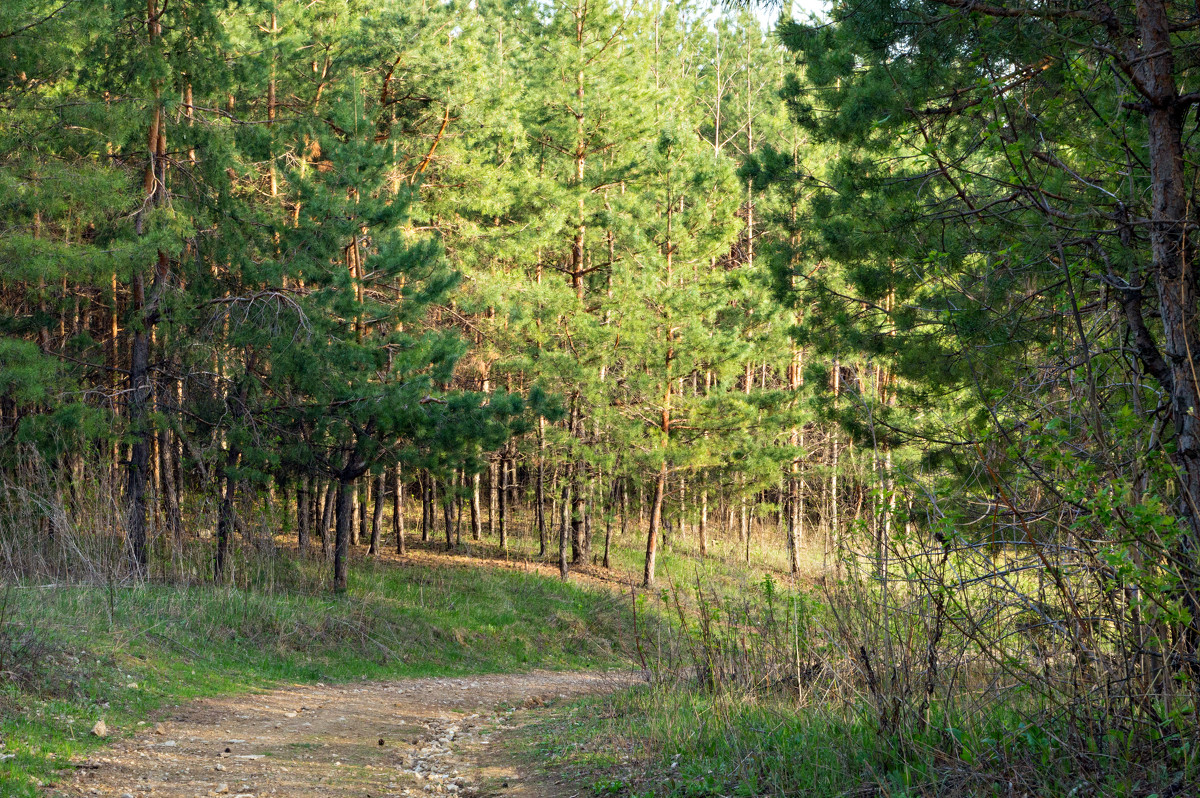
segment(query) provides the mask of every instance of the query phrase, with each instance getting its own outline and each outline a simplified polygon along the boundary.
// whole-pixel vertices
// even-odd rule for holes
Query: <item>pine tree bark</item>
[[[604,509],[605,529],[605,534],[604,551],[602,564],[605,569],[611,568],[610,559],[611,536],[612,530],[612,520],[619,493],[621,480],[619,477],[613,476],[611,489],[608,496],[608,500]]]
[[[405,528],[403,510],[404,505],[403,498],[403,492],[404,486],[402,476],[402,466],[398,464],[394,467],[393,486],[393,531],[396,538],[397,552],[401,555],[405,554]]]
[[[509,504],[510,512],[514,512],[520,501],[520,480],[515,455],[510,455],[507,460],[509,471],[509,476],[507,482],[509,493]]]
[[[743,498],[743,519],[745,523],[744,554],[744,561],[746,564],[750,563],[751,546],[752,534],[754,522],[754,506],[747,508],[745,504],[745,498]]]
[[[150,379],[150,336],[159,316],[159,296],[169,271],[167,254],[159,249],[155,263],[151,297],[147,297],[144,277],[140,269],[135,269],[132,281],[133,314],[138,321],[134,326],[130,351],[128,422],[133,435],[126,484],[126,529],[127,559],[135,577],[141,579],[148,574],[148,559],[146,487],[149,476],[151,447],[153,432],[149,410],[152,387]],[[156,81],[154,85],[153,114],[147,138],[148,159],[144,175],[144,189],[152,207],[162,207],[166,201],[166,144],[165,121],[161,100],[161,84]],[[161,14],[157,0],[148,0],[146,25],[148,42],[152,50],[162,35]],[[144,232],[144,216],[140,211],[135,218],[135,230],[140,237]]]
[[[299,553],[303,557],[307,557],[310,547],[310,521],[309,517],[310,507],[309,497],[311,492],[312,476],[306,475],[297,481],[296,497],[297,511],[297,540]]]
[[[507,498],[508,492],[503,481],[507,478],[508,472],[503,466],[503,459],[501,459],[499,471],[502,481],[497,492],[498,512],[499,546],[507,558],[508,552]]]
[[[366,479],[360,479],[356,486],[354,501],[356,513],[356,522],[351,542],[355,546],[360,545],[363,539],[368,536],[368,518],[370,503],[370,495],[371,481]]]
[[[585,503],[581,481],[585,474],[585,466],[581,461],[575,463],[572,473],[572,482],[571,491],[572,495],[571,522],[571,533],[572,563],[576,565],[586,560],[586,546],[584,534],[584,521]]]
[[[150,398],[149,363],[149,337],[144,326],[139,325],[133,334],[130,350],[128,417],[133,433],[126,484],[126,534],[128,563],[135,577],[141,579],[147,575],[148,561],[146,515],[146,493],[149,465],[151,428],[147,406]],[[146,307],[143,277],[138,273],[133,280],[134,314],[144,316]]]
[[[351,531],[354,524],[354,502],[355,490],[354,479],[338,478],[336,485],[336,522],[333,571],[333,588],[336,593],[346,591],[348,582],[347,578]]]
[[[623,476],[620,480],[620,533],[622,542],[627,539],[628,501],[628,496],[627,479]]]
[[[455,484],[457,489],[455,493],[455,517],[454,532],[455,546],[460,548],[462,541],[462,528],[464,497],[463,495],[466,482],[465,473],[461,470],[456,470],[455,475]]]
[[[744,475],[739,475],[739,483],[741,487],[739,494],[738,539],[739,543],[744,543],[749,537],[749,520],[747,497],[745,490],[745,479]]]
[[[174,550],[178,553],[182,552],[183,538],[182,514],[179,504],[179,487],[176,481],[173,457],[176,450],[171,440],[175,433],[167,424],[161,424],[158,430],[158,443],[157,448],[161,489],[160,500],[163,505],[167,531],[170,534]],[[157,410],[161,418],[171,418],[173,408],[169,407],[168,398],[169,393],[165,377],[157,381],[156,391],[157,401]]]
[[[561,496],[560,505],[561,515],[559,527],[559,555],[560,575],[563,580],[567,579],[569,571],[568,548],[570,504],[570,486],[571,482],[570,475],[564,475],[561,487]]]
[[[431,534],[433,523],[432,477],[428,470],[421,471],[420,480],[422,495],[422,517],[421,530],[423,543],[429,542]]]
[[[336,525],[333,570],[333,588],[335,592],[344,592],[347,587],[347,579],[350,539],[355,519],[355,510],[354,503],[357,493],[356,484],[369,468],[369,464],[351,451],[346,456],[345,465],[336,476],[337,493],[336,500]]]
[[[490,538],[495,538],[497,532],[498,492],[498,469],[495,455],[489,459],[488,468],[488,489],[489,497],[488,520],[488,533]]]
[[[688,496],[686,479],[682,474],[679,482],[680,490],[680,494],[677,518],[678,518],[678,532],[681,540],[686,539],[688,531],[687,526],[687,520],[689,513]]]
[[[224,477],[224,490],[219,509],[216,549],[214,561],[214,580],[218,585],[226,582],[230,558],[231,540],[236,522],[235,515],[236,481],[234,474],[239,457],[239,452],[237,446],[231,446],[227,453]]]
[[[1197,379],[1196,358],[1200,357],[1200,287],[1197,283],[1194,246],[1188,237],[1191,216],[1189,180],[1185,168],[1184,125],[1193,101],[1180,95],[1175,76],[1175,51],[1167,3],[1162,0],[1139,0],[1137,7],[1137,33],[1141,48],[1131,68],[1148,100],[1146,115],[1151,181],[1152,219],[1148,229],[1164,335],[1164,352],[1169,371],[1162,365],[1164,358],[1148,352],[1142,361],[1170,394],[1171,415],[1175,428],[1175,460],[1180,475],[1181,489],[1176,507],[1185,529],[1170,553],[1182,581],[1180,592],[1192,618],[1187,625],[1187,649],[1193,656],[1200,648],[1200,569],[1197,562],[1197,548],[1200,543],[1200,383]]]
[[[106,365],[110,377],[108,385],[109,397],[108,401],[114,416],[120,419],[122,407],[119,399],[121,382],[120,377],[121,368],[120,359],[121,354],[120,341],[120,297],[118,289],[118,274],[115,270],[111,273],[110,290],[110,307],[108,331],[108,343],[106,347]],[[121,473],[120,442],[114,437],[111,446],[111,475],[115,484]],[[16,424],[16,411],[14,406],[13,413],[13,428]]]
[[[477,472],[472,475],[472,491],[470,504],[471,526],[471,534],[472,540],[480,541],[482,532],[481,501],[481,474]]]
[[[339,482],[335,480],[330,480],[326,488],[322,512],[322,526],[321,530],[323,559],[327,564],[333,559],[333,544],[337,497]]]
[[[536,513],[536,518],[539,540],[539,558],[545,557],[547,550],[547,539],[545,517],[545,418],[539,416],[538,439],[538,458],[535,495]]]
[[[840,573],[841,534],[839,512],[839,478],[840,458],[839,439],[835,428],[831,432],[831,465],[829,499],[830,537],[830,553],[835,559],[835,572]],[[835,410],[840,392],[840,363],[836,358],[833,362],[833,372],[832,379],[833,399]]]
[[[292,531],[292,518],[290,510],[290,484],[286,477],[278,476],[273,476],[268,490],[267,499],[268,508],[273,509],[278,508],[280,516],[280,532],[287,537]],[[278,486],[277,492],[275,486]]]
[[[451,476],[444,481],[442,495],[442,502],[444,519],[446,551],[453,550],[452,527],[453,501],[453,490],[451,489],[453,476]]]
[[[643,587],[650,588],[654,585],[658,535],[662,521],[663,504],[667,475],[667,467],[664,460],[656,479],[651,509],[644,570]]]
[[[382,471],[374,477],[373,492],[374,502],[369,555],[375,555],[379,554],[383,522],[383,513],[386,496],[384,475]]]
[[[307,478],[308,496],[309,544],[310,550],[313,542],[312,537],[317,534],[321,518],[321,501],[323,494],[323,488],[320,478],[311,475]]]
[[[328,527],[324,525],[325,517],[325,504],[327,487],[325,481],[319,477],[315,477],[313,484],[313,494],[312,498],[313,510],[311,515],[312,523],[312,535],[318,537],[323,544],[326,535],[325,531]]]

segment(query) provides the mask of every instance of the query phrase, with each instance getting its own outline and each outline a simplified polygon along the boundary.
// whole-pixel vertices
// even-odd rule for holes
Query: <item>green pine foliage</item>
[[[1051,731],[1097,772],[1116,728],[1128,754],[1160,759],[1172,774],[1192,772],[1200,622],[1200,401],[1194,236],[1195,10],[1184,5],[876,0],[832,5],[828,17],[761,27],[764,6],[633,0],[475,0],[471,2],[13,0],[0,9],[0,506],[0,556],[15,577],[87,582],[218,582],[250,588],[269,578],[262,562],[294,544],[309,559],[319,539],[327,587],[352,593],[349,560],[421,537],[421,545],[557,562],[563,579],[582,569],[640,570],[641,585],[676,588],[685,551],[702,559],[697,574],[752,566],[820,580],[829,607],[820,675],[854,733],[888,741],[868,759],[897,778],[912,761],[903,741],[944,739],[944,760],[974,767],[982,747],[949,729],[988,729],[1009,714]],[[674,599],[682,650],[705,651],[719,618],[701,589],[694,607]],[[992,762],[1024,749],[1011,729],[993,739]],[[973,715],[978,686],[1016,697]],[[736,767],[718,787],[754,791]],[[928,761],[923,784],[954,782]],[[714,659],[693,668],[716,691]],[[800,660],[769,664],[801,682]],[[772,626],[741,647],[745,655],[779,630]],[[737,689],[761,690],[742,672]]]

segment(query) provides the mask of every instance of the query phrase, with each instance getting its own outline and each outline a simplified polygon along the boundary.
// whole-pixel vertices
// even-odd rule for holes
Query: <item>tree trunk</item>
[[[604,548],[602,566],[606,569],[611,569],[610,558],[611,534],[612,529],[611,514],[605,513],[605,533]]]
[[[309,504],[308,516],[309,520],[309,545],[312,546],[312,535],[317,534],[321,518],[321,512],[323,493],[323,488],[320,479],[315,477],[310,476],[308,481],[309,489],[309,496],[308,500]]]
[[[379,554],[383,520],[383,514],[385,499],[385,486],[384,475],[382,471],[374,479],[373,493],[374,497],[374,508],[371,531],[369,551],[370,556]]]
[[[179,516],[178,520],[179,528],[178,546],[181,552],[183,547],[184,526],[182,519],[182,503],[185,489],[183,465],[183,443],[181,435],[177,429],[172,431],[170,438],[171,462],[176,499],[175,509]],[[175,379],[172,391],[175,403],[173,413],[178,414],[183,405],[182,379]]]
[[[744,562],[750,564],[750,554],[753,524],[753,507],[749,508],[748,514],[745,504],[745,498],[743,495],[743,518],[745,522],[744,555]]]
[[[398,464],[394,468],[393,487],[393,531],[396,538],[397,551],[401,555],[405,554],[405,531],[403,511],[403,489],[402,466]]]
[[[686,522],[688,514],[686,479],[681,475],[679,484],[680,488],[680,494],[678,512],[677,516],[678,522],[678,532],[681,540],[685,540],[688,532]]]
[[[647,540],[643,586],[647,588],[652,587],[654,583],[658,536],[662,520],[663,502],[667,476],[667,467],[664,460],[656,479]]]
[[[520,500],[520,482],[515,457],[510,456],[507,461],[509,470],[509,475],[507,480],[507,484],[509,492],[509,505],[510,511],[514,511]]]
[[[788,510],[787,543],[790,573],[797,574],[799,569],[798,554],[798,549],[800,541],[800,499],[796,472],[794,468],[788,480],[788,487],[787,506]]]
[[[136,320],[130,351],[128,423],[133,435],[127,478],[125,526],[128,562],[135,577],[142,580],[148,573],[148,558],[146,490],[150,464],[150,454],[153,431],[149,416],[152,386],[150,380],[150,336],[157,320],[158,293],[170,270],[166,252],[159,250],[154,267],[153,297],[147,302],[144,277],[140,268],[135,266],[132,282],[133,312]],[[147,138],[148,158],[144,175],[144,190],[153,208],[162,207],[166,201],[166,137],[160,85],[155,81],[152,119]],[[154,49],[161,36],[161,14],[157,0],[148,0],[147,35],[150,46]],[[135,218],[135,231],[140,237],[143,233],[143,214],[139,211]]]
[[[545,446],[545,417],[539,417],[538,456],[535,497],[536,513],[536,518],[539,540],[539,558],[545,557],[547,549],[547,541],[545,517],[545,492],[544,488],[545,466],[545,458],[544,454]]]
[[[309,515],[310,507],[309,498],[312,480],[311,476],[305,476],[297,481],[297,526],[298,536],[297,540],[299,552],[302,557],[307,556],[310,545],[310,530]]]
[[[426,470],[421,473],[422,507],[422,542],[429,542],[433,525],[433,498],[432,475]]]
[[[548,520],[549,533],[557,536],[556,527],[557,520],[560,516],[559,503],[559,490],[558,469],[557,464],[551,473],[549,492],[549,522]]]
[[[173,542],[174,549],[178,552],[182,552],[183,536],[182,516],[179,502],[179,487],[175,478],[174,458],[175,448],[171,440],[175,433],[168,425],[162,424],[158,432],[158,445],[159,469],[162,486],[161,500],[165,510],[166,526]],[[167,403],[168,388],[165,378],[158,381],[157,392],[157,410],[162,418],[169,418],[172,412]]]
[[[110,291],[111,301],[108,330],[108,344],[106,348],[106,365],[109,370],[110,378],[108,385],[109,401],[115,417],[119,418],[122,414],[119,399],[121,387],[120,379],[121,367],[120,324],[120,298],[118,290],[118,273],[114,270],[111,274]],[[115,485],[120,474],[120,442],[114,437],[111,446],[111,476]],[[16,411],[14,407],[13,414],[15,427],[15,420]]]
[[[593,527],[595,503],[593,494],[594,488],[594,484],[589,480],[587,490],[588,496],[584,503],[583,512],[583,542],[584,562],[586,563],[590,558],[594,563],[594,558],[591,553],[591,547]]]
[[[312,533],[323,541],[326,536],[324,530],[326,489],[325,481],[316,476],[313,483],[313,494],[312,498],[313,510],[311,515],[312,523]]]
[[[745,479],[744,475],[739,475],[739,482],[741,486],[741,490],[739,494],[740,510],[738,532],[738,540],[743,543],[749,538],[749,516],[747,502],[747,498],[744,485]]]
[[[133,436],[127,473],[126,502],[126,538],[128,563],[136,579],[142,579],[147,575],[148,561],[146,518],[146,491],[149,469],[151,427],[147,405],[150,397],[149,362],[149,336],[143,326],[135,328],[130,350],[128,417]],[[142,279],[139,275],[134,278],[135,313],[140,313],[144,306],[144,289]]]
[[[604,508],[605,532],[604,551],[602,564],[605,569],[611,568],[610,559],[610,552],[612,525],[613,512],[617,499],[620,482],[620,477],[612,476],[612,488],[609,494],[608,502]]]
[[[285,537],[290,536],[292,529],[292,518],[290,510],[290,484],[285,477],[271,477],[267,498],[267,509],[273,512],[277,507],[280,511],[280,531]],[[278,495],[274,488],[278,484]]]
[[[465,473],[461,471],[455,471],[455,485],[459,488],[455,493],[455,522],[454,537],[456,546],[461,546],[461,537],[463,513],[463,492],[460,488],[465,488]]]
[[[623,476],[620,481],[620,528],[621,540],[626,540],[628,513],[627,505],[628,501],[627,480]]]
[[[217,584],[225,584],[229,563],[230,543],[235,525],[235,511],[236,481],[232,473],[236,467],[239,454],[236,447],[231,447],[227,454],[224,478],[224,491],[219,510],[216,549],[214,564],[214,579]]]
[[[569,475],[564,475],[561,488],[561,499],[560,503],[561,515],[559,530],[559,553],[560,577],[565,580],[568,576],[568,547],[570,504],[570,480]]]
[[[572,473],[572,489],[571,530],[572,564],[578,564],[586,560],[586,548],[584,522],[585,502],[581,480],[586,478],[586,465],[580,461],[575,463]]]
[[[371,482],[367,479],[360,479],[357,484],[355,494],[356,523],[351,543],[356,546],[361,544],[362,540],[368,536],[368,517],[370,505],[370,494]]]
[[[831,464],[829,509],[831,548],[830,553],[835,561],[835,573],[840,574],[840,561],[841,539],[839,512],[839,442],[836,429],[831,432],[832,460]],[[840,364],[836,358],[833,363],[833,399],[835,410],[840,392]]]
[[[472,540],[479,541],[481,538],[482,528],[481,505],[481,475],[477,472],[472,475],[472,491],[470,504],[471,522],[471,532]]]
[[[1187,625],[1187,653],[1194,655],[1200,647],[1200,576],[1196,563],[1197,544],[1200,539],[1200,385],[1197,381],[1195,360],[1200,356],[1200,325],[1197,318],[1198,291],[1192,243],[1188,241],[1188,230],[1194,209],[1190,207],[1189,180],[1185,170],[1186,154],[1182,140],[1184,124],[1192,103],[1180,96],[1175,77],[1175,55],[1167,4],[1161,0],[1141,0],[1137,4],[1137,25],[1141,56],[1132,68],[1148,98],[1147,127],[1153,213],[1148,228],[1164,335],[1165,365],[1156,352],[1142,362],[1168,389],[1175,432],[1175,460],[1181,485],[1177,508],[1184,529],[1170,553],[1181,579],[1180,591],[1191,618]]]
[[[497,532],[497,528],[496,524],[497,520],[498,490],[499,479],[498,478],[498,469],[495,455],[489,461],[488,465],[489,481],[488,485],[489,497],[488,526],[489,537],[494,538]]]
[[[453,548],[453,540],[452,536],[453,530],[452,518],[453,510],[453,497],[452,482],[453,476],[446,478],[443,484],[442,500],[445,534],[446,550],[450,552]]]
[[[499,544],[503,553],[507,558],[508,550],[507,519],[507,499],[508,495],[507,486],[504,482],[507,478],[508,472],[504,466],[503,459],[501,459],[499,471],[502,481],[497,492],[498,511]]]
[[[322,517],[322,548],[324,561],[328,563],[333,558],[333,533],[336,511],[337,494],[339,482],[331,479],[326,489]]]
[[[340,478],[337,482],[336,509],[336,523],[333,576],[333,588],[335,592],[344,592],[347,588],[347,574],[351,529],[354,524],[354,503],[355,489],[354,480]]]

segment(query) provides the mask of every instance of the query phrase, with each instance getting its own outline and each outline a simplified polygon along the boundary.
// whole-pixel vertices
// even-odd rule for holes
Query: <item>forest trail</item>
[[[612,691],[637,679],[633,672],[533,672],[529,673],[352,683],[341,685],[296,685],[253,694],[200,700],[178,709],[167,720],[140,728],[139,733],[77,762],[75,774],[47,794],[54,796],[109,796],[113,798],[263,798],[270,795],[291,798],[395,798],[436,795],[518,798],[564,798],[577,792],[531,772],[510,743],[511,732],[532,721],[534,713],[557,701]]]

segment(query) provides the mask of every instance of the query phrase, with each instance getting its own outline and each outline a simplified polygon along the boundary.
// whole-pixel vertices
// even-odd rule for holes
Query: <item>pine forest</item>
[[[678,798],[777,796],[1200,796],[1200,242],[1200,5],[1156,0],[51,0],[0,1],[0,796],[480,796]]]

